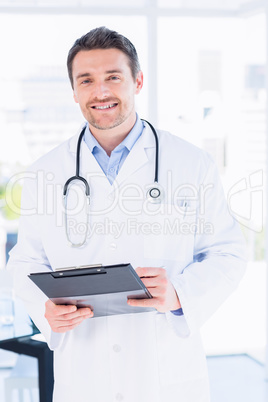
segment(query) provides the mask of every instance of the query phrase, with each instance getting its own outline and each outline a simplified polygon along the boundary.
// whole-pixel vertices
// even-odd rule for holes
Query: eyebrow
[[[122,74],[124,72],[120,69],[115,69],[113,70],[109,70],[105,71],[105,74],[113,74],[118,73]],[[76,79],[77,80],[81,78],[88,77],[92,76],[92,74],[88,72],[86,73],[81,73],[79,74],[75,77]]]
[[[92,75],[89,73],[81,73],[79,74],[74,78],[77,80],[81,78],[88,77]]]
[[[121,73],[123,73],[123,71],[119,69],[115,70],[109,70],[104,73],[108,74]]]

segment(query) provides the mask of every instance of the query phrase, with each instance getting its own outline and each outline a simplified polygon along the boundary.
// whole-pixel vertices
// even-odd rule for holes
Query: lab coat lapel
[[[114,185],[117,186],[121,185],[125,180],[130,178],[133,174],[143,167],[148,161],[148,157],[146,151],[146,149],[155,147],[155,143],[153,134],[150,128],[146,125],[143,132],[141,136],[134,145],[121,168],[115,181]]]

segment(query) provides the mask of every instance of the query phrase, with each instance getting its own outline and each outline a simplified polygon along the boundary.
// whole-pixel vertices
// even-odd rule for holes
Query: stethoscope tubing
[[[83,182],[85,186],[85,190],[86,196],[90,196],[90,189],[89,185],[87,181],[84,177],[80,176],[80,152],[81,144],[86,128],[86,126],[85,126],[80,133],[77,145],[76,160],[76,172],[75,176],[70,177],[66,182],[64,186],[63,192],[63,196],[66,197],[68,189],[69,184],[74,180],[79,180]]]
[[[65,210],[65,231],[68,242],[70,246],[78,248],[82,246],[86,243],[87,237],[87,231],[84,238],[80,243],[73,243],[69,236],[68,230],[67,207],[67,202],[68,188],[71,182],[75,180],[78,180],[84,183],[85,188],[85,192],[87,201],[87,225],[89,217],[90,193],[90,189],[89,185],[87,181],[84,177],[80,176],[80,157],[81,143],[85,133],[86,125],[82,130],[79,136],[77,144],[76,161],[76,171],[75,175],[69,178],[64,185],[63,192],[63,198]],[[149,126],[154,134],[155,142],[155,166],[154,185],[147,193],[153,202],[161,201],[161,192],[158,186],[158,177],[159,155],[159,143],[157,134],[155,129],[151,123],[146,120],[142,119],[142,121],[146,122]]]
[[[158,137],[156,131],[154,127],[151,123],[144,119],[140,119],[143,121],[147,123],[150,127],[154,135],[155,139],[155,144],[156,148],[155,153],[155,170],[154,183],[158,183],[158,176],[159,158],[159,144]]]

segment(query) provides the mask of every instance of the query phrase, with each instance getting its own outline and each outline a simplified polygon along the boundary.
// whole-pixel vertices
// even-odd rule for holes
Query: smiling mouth
[[[92,106],[93,109],[102,110],[109,109],[117,106],[119,104],[115,103],[112,103],[114,104],[99,106]]]

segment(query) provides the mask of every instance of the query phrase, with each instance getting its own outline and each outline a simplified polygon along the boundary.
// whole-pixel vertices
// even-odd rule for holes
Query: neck
[[[89,123],[89,127],[92,134],[96,139],[105,151],[109,157],[112,151],[124,140],[134,126],[136,121],[136,114],[134,114],[128,118],[128,119],[118,126],[110,129],[106,129],[102,130],[96,128]]]

